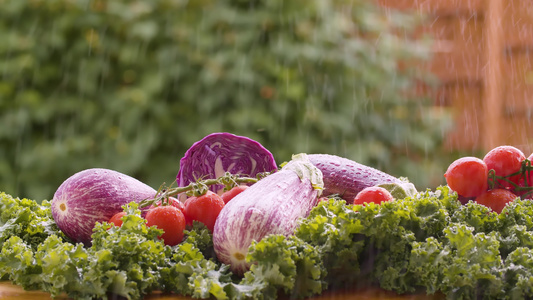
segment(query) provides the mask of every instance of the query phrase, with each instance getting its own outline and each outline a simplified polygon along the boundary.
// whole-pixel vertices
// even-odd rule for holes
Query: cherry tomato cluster
[[[203,223],[212,232],[217,218],[223,207],[234,197],[241,192],[245,190],[248,186],[240,185],[234,187],[220,195],[209,190],[203,194],[198,196],[190,196],[183,202],[173,197],[169,197],[166,201],[160,201],[151,205],[145,217],[147,226],[154,226],[163,230],[163,234],[159,238],[167,245],[174,246],[182,242],[184,235],[184,231],[192,226],[193,222],[196,221]],[[116,226],[122,226],[122,218],[126,212],[119,212],[108,221]]]
[[[533,190],[533,169],[531,162],[533,159],[533,154],[526,158],[524,154],[520,149],[507,145],[499,146],[489,151],[482,159],[470,156],[462,157],[451,163],[444,175],[444,176],[449,187],[465,200],[473,200],[490,208],[494,211],[500,213],[507,203],[511,202],[518,197],[527,198],[532,198]]]

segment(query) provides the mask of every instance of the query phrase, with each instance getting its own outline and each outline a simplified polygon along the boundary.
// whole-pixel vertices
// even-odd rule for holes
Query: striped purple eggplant
[[[356,195],[364,188],[374,186],[382,186],[390,190],[395,198],[401,198],[412,195],[417,192],[413,184],[371,167],[361,164],[349,159],[329,154],[309,154],[308,158],[312,164],[318,168],[323,173],[324,187],[323,196],[337,194],[348,203],[352,203]]]
[[[216,221],[213,233],[213,239],[214,249],[218,259],[222,262],[229,265],[231,270],[238,275],[244,273],[249,267],[245,260],[249,247],[253,241],[259,241],[264,237],[270,234],[278,234],[289,235],[293,234],[300,218],[306,217],[317,202],[323,185],[321,172],[309,162],[304,153],[296,156],[280,170],[265,177],[236,196],[222,209]]]
[[[55,193],[51,203],[51,209],[53,217],[58,226],[72,241],[90,245],[92,231],[96,222],[108,221],[113,215],[123,210],[122,206],[133,201],[139,202],[145,199],[155,197],[157,191],[144,183],[134,178],[116,171],[106,169],[94,168],[81,171],[71,176],[61,184]]]

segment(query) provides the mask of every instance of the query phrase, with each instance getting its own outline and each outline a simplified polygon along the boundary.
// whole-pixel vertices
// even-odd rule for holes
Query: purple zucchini
[[[220,261],[229,265],[231,270],[235,273],[240,274],[244,273],[249,267],[245,260],[249,247],[254,240],[259,241],[268,234],[278,234],[289,235],[293,234],[299,219],[308,216],[309,212],[316,204],[323,185],[321,172],[309,162],[304,153],[296,156],[280,170],[262,179],[232,199],[221,211],[216,221],[213,233],[213,241],[215,253]]]
[[[177,177],[177,182],[179,187],[187,186],[190,182],[195,182],[199,179],[216,179],[228,172],[232,174],[250,177],[255,177],[258,173],[269,172],[277,170],[277,166],[272,154],[258,142],[246,137],[234,135],[230,133],[221,132],[210,134],[192,145],[186,152],[180,161],[180,167]],[[225,185],[213,185],[209,188],[216,193],[222,191]]]
[[[149,186],[134,178],[116,171],[105,169],[94,168],[85,170],[74,174],[62,183],[55,193],[51,203],[51,209],[53,217],[59,228],[71,239],[75,242],[80,242],[90,246],[92,231],[96,222],[108,221],[113,215],[123,210],[122,206],[133,201],[138,202],[144,199],[156,197],[157,191]],[[149,209],[144,207],[143,211]]]
[[[312,164],[316,166],[323,173],[324,187],[323,196],[337,194],[349,203],[353,203],[354,198],[363,188],[374,186],[382,186],[390,190],[395,198],[402,198],[413,195],[416,191],[414,185],[402,179],[393,176],[371,167],[360,164],[352,160],[333,155],[325,154],[309,154],[308,158]]]

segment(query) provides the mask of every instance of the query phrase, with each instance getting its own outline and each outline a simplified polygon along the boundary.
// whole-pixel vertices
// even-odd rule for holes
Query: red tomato
[[[215,223],[218,216],[225,204],[221,196],[209,190],[206,194],[200,196],[194,197],[190,197],[186,200],[185,205],[185,214],[187,217],[187,224],[192,226],[192,222],[196,220],[206,225],[208,229],[212,232],[214,228]]]
[[[513,201],[518,197],[514,193],[509,190],[505,189],[492,189],[485,192],[475,198],[475,201],[480,204],[484,205],[490,208],[495,212],[500,213],[506,205],[508,203]]]
[[[188,204],[195,201],[196,196],[191,196],[186,199],[184,203],[184,212],[186,221],[186,225],[188,226],[192,226],[192,219],[187,217],[187,213],[186,212]]]
[[[107,222],[110,223],[111,223],[118,227],[120,227],[123,223],[122,218],[125,214],[126,216],[126,212],[122,211],[122,212],[117,213],[111,217],[111,219]]]
[[[375,186],[373,187],[368,187],[363,189],[356,195],[354,199],[353,204],[361,204],[373,202],[373,203],[380,204],[387,201],[392,201],[393,197],[390,192],[386,189],[382,187]]]
[[[465,197],[475,197],[485,192],[488,188],[488,169],[486,163],[481,159],[474,157],[463,157],[454,161],[448,168],[444,176],[446,179],[448,186],[459,195]]]
[[[149,210],[146,215],[147,226],[155,226],[160,229],[161,229],[165,232],[157,238],[164,240],[165,245],[173,246],[179,244],[183,239],[185,227],[186,226],[185,217],[181,210],[173,206],[168,205],[166,206],[161,206],[155,207]]]
[[[488,170],[494,169],[496,175],[504,177],[520,171],[521,165],[526,158],[522,151],[512,146],[504,145],[506,146],[499,146],[489,151],[483,159],[487,166]],[[512,187],[512,184],[504,180],[498,180],[496,188],[505,188]],[[506,178],[518,185],[520,178],[520,174]]]
[[[222,194],[221,197],[225,204],[226,204],[233,198],[248,188],[248,186],[246,185],[238,185],[227,191]]]

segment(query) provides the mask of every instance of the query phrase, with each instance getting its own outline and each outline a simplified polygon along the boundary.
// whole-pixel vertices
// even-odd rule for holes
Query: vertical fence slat
[[[502,64],[504,47],[503,42],[503,26],[502,22],[503,6],[503,0],[486,0],[484,28],[485,36],[485,64],[483,80],[484,84],[484,91],[483,95],[484,99],[482,108],[484,117],[486,121],[483,131],[483,147],[488,150],[502,144],[502,138],[503,108],[503,83]]]

